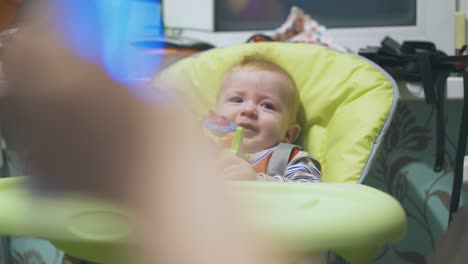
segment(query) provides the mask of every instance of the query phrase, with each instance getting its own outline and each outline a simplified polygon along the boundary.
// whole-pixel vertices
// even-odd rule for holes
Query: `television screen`
[[[332,0],[321,1],[303,0],[215,0],[215,31],[269,30],[279,27],[286,19],[292,6],[297,6],[303,9],[321,24],[331,28],[358,27],[391,26],[395,26],[416,25],[416,0]]]

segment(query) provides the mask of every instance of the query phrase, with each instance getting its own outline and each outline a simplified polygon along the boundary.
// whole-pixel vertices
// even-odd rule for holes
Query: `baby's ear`
[[[300,133],[301,129],[301,128],[298,123],[293,123],[289,128],[286,133],[284,141],[287,143],[292,143],[296,140]]]

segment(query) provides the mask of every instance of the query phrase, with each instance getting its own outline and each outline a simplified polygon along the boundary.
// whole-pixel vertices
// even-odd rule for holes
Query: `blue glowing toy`
[[[111,0],[54,0],[53,12],[57,27],[62,36],[64,36],[67,43],[79,56],[91,62],[101,64],[112,78],[118,82],[130,86],[139,80],[148,78],[154,74],[159,65],[160,55],[150,55],[140,48],[133,46],[131,43],[139,40],[159,37],[163,35],[163,29],[160,8],[160,0]]]

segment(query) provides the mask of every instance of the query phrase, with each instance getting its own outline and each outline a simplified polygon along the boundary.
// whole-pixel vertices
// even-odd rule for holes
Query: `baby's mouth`
[[[257,131],[256,127],[250,124],[246,123],[239,123],[238,126],[240,126],[244,128],[245,137],[246,136],[248,136],[256,132]]]

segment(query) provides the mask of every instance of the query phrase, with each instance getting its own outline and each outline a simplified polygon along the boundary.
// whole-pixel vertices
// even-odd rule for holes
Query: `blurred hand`
[[[77,56],[55,35],[53,25],[46,20],[48,16],[45,9],[35,9],[30,19],[7,49],[5,68],[9,86],[5,96],[0,98],[0,116],[2,128],[10,132],[11,145],[26,154],[26,164],[38,187],[45,191],[79,191],[109,198],[128,206],[137,214],[135,242],[141,250],[141,263],[191,263],[198,264],[222,262],[228,264],[240,263],[251,264],[276,263],[263,245],[240,225],[234,205],[223,181],[218,177],[214,152],[208,149],[204,136],[197,132],[199,125],[189,109],[176,98],[155,104],[142,101],[131,93],[129,89],[114,82],[106,73],[102,67],[83,60]],[[241,176],[243,171],[252,171],[247,162],[234,158],[226,158],[228,175],[236,179],[247,179],[254,174]]]
[[[138,141],[142,136],[143,125],[140,121],[150,115],[155,118],[149,107],[142,104],[127,89],[111,80],[102,67],[87,62],[79,58],[56,37],[52,28],[40,20],[37,24],[27,25],[18,32],[14,39],[7,43],[4,56],[4,67],[8,85],[0,106],[1,123],[7,134],[9,146],[24,155],[27,172],[35,176],[40,175],[40,180],[33,178],[36,187],[45,191],[87,191],[114,198],[121,197],[122,189],[128,174],[131,162],[128,158],[138,153]]]
[[[243,180],[252,181],[256,180],[256,174],[249,163],[245,160],[235,155],[229,154],[230,155],[225,155],[221,158],[220,163],[222,176],[227,179],[234,180]]]

